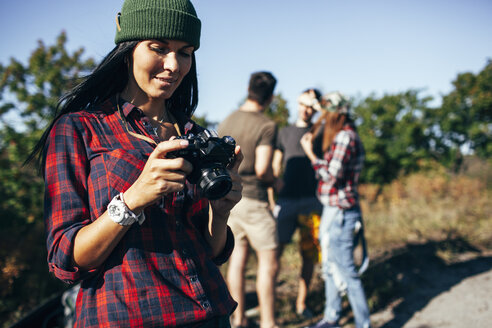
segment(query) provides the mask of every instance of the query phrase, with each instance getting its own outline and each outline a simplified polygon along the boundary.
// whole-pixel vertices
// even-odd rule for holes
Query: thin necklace
[[[158,124],[157,126],[152,125],[152,128],[155,135],[158,139],[160,141],[162,141],[158,133],[160,127],[162,127],[162,125],[165,119],[166,119],[169,121],[167,113],[167,109],[166,109],[163,114],[161,119],[157,120]],[[171,122],[170,122],[171,124],[173,123]]]
[[[164,120],[168,115],[167,114],[167,108],[164,112],[162,117],[159,121],[160,124],[162,124]]]
[[[125,117],[119,103],[120,101],[120,95],[116,93],[116,106],[122,123],[128,133],[133,136],[139,139],[144,140],[150,143],[150,144],[157,145],[157,143],[149,137],[130,131],[129,125],[125,118]],[[182,134],[180,127],[177,121],[171,113],[166,110],[166,114],[169,114],[170,120],[170,122],[174,127],[178,135],[179,136],[183,135]],[[165,116],[158,122],[161,124],[165,118]]]

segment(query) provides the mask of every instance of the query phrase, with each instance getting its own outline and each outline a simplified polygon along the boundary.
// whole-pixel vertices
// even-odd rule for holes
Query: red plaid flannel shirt
[[[212,258],[212,251],[202,233],[207,228],[209,204],[207,200],[199,196],[195,186],[188,184],[185,192],[175,193],[165,197],[164,206],[154,205],[145,210],[146,220],[142,225],[134,224],[129,230],[102,266],[96,270],[85,272],[72,264],[72,253],[74,238],[78,230],[94,221],[104,213],[108,204],[113,197],[129,188],[140,174],[154,146],[127,133],[123,126],[116,108],[116,100],[111,100],[95,108],[65,115],[58,120],[51,131],[48,145],[45,149],[45,179],[46,183],[45,202],[45,221],[47,233],[48,262],[50,271],[58,278],[69,283],[82,282],[76,305],[76,327],[153,327],[191,325],[219,316],[230,315],[236,305],[217,266],[225,262],[229,257],[234,245],[232,232],[228,229],[226,248],[218,258]],[[123,103],[122,108],[124,115],[134,131],[155,139],[150,123],[141,110],[128,103]],[[187,131],[199,128],[190,121],[186,126]]]
[[[363,146],[358,135],[352,126],[347,124],[342,130],[337,133],[330,147],[329,151],[325,152],[323,159],[318,159],[313,165],[317,179],[319,179],[317,191],[319,200],[325,205],[333,206],[337,206],[341,208],[350,208],[358,203],[358,194],[357,189],[360,172],[362,170],[365,154]]]

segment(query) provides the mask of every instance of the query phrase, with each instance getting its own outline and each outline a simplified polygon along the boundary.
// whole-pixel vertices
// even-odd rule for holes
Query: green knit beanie
[[[187,42],[194,46],[195,50],[199,48],[200,40],[201,23],[192,4],[189,0],[125,0],[121,11],[117,17],[117,29],[115,39],[116,44],[125,41],[155,39],[173,39]]]

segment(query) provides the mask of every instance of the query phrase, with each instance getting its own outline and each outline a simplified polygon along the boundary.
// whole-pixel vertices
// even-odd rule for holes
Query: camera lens
[[[198,183],[199,186],[203,194],[207,199],[211,200],[215,200],[223,197],[231,190],[232,186],[232,181],[226,169],[219,167],[212,168],[206,168],[202,170],[202,175]]]

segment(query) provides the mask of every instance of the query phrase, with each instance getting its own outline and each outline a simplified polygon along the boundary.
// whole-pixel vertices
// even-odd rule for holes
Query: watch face
[[[109,206],[109,215],[112,217],[116,217],[120,218],[122,214],[121,208],[115,205],[111,205],[113,206]]]
[[[116,196],[115,196],[109,204],[107,208],[108,214],[111,220],[121,225],[126,226],[133,224],[136,221],[138,221],[138,217],[129,210],[124,203],[121,198],[121,194]]]

